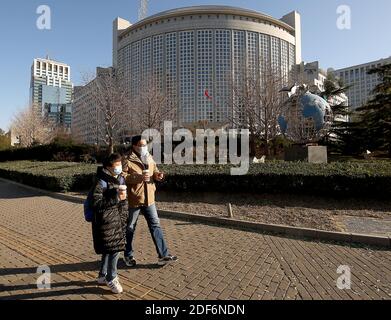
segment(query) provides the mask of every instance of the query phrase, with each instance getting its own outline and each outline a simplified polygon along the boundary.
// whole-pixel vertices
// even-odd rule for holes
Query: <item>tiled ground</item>
[[[188,222],[162,219],[162,223],[171,251],[179,256],[180,260],[175,264],[161,269],[156,267],[157,257],[145,223],[141,217],[136,240],[138,267],[134,269],[126,269],[120,262],[120,277],[126,293],[119,297],[111,295],[106,288],[97,287],[94,281],[97,274],[98,258],[93,251],[90,225],[84,222],[82,205],[55,199],[37,194],[29,190],[0,181],[0,299],[198,299],[202,300],[217,299],[256,299],[391,299],[391,251],[381,250],[328,243],[311,242]],[[338,290],[336,283],[338,278],[337,269],[341,265],[350,266],[352,274],[352,290]],[[37,266],[50,265],[52,286],[50,290],[38,290],[36,284],[38,277]]]

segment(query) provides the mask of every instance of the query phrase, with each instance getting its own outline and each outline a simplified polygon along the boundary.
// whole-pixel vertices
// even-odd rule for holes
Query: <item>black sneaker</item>
[[[164,266],[171,263],[178,261],[178,258],[175,256],[169,255],[163,258],[159,259],[158,264],[160,266]]]
[[[124,262],[127,267],[135,267],[137,265],[137,261],[132,257],[124,257]]]

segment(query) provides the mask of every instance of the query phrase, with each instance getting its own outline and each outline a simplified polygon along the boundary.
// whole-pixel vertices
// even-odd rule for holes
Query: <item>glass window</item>
[[[197,94],[198,98],[197,113],[197,121],[208,121],[212,122],[214,120],[213,113],[213,106],[212,99],[208,99],[206,95],[206,91],[212,97],[214,97],[213,72],[213,32],[210,30],[197,30],[197,43],[198,51],[197,56],[198,68],[197,78],[198,76]]]
[[[166,34],[166,94],[168,99],[168,103],[173,107],[177,106],[177,32]]]
[[[194,54],[195,43],[193,31],[183,31],[185,32],[180,32],[179,37],[180,61],[180,111],[181,121],[186,123],[195,122],[195,75],[194,70],[195,68],[194,63],[195,59]]]

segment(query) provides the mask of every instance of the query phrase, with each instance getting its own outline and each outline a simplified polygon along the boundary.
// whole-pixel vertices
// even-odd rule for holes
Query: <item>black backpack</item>
[[[95,187],[93,187],[89,192],[87,196],[87,198],[84,202],[84,215],[86,222],[91,223],[93,220],[94,215],[93,200],[93,196]],[[107,184],[105,181],[101,180],[99,182],[103,188],[107,188]]]

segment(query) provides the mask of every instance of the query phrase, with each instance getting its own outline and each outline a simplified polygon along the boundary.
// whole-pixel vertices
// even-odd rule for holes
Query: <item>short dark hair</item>
[[[141,135],[137,135],[137,136],[132,137],[132,146],[137,146],[140,141],[142,140],[142,136]]]
[[[121,161],[122,163],[122,156],[118,153],[114,153],[107,157],[103,162],[103,166],[106,168],[112,167],[114,164],[115,163]]]

